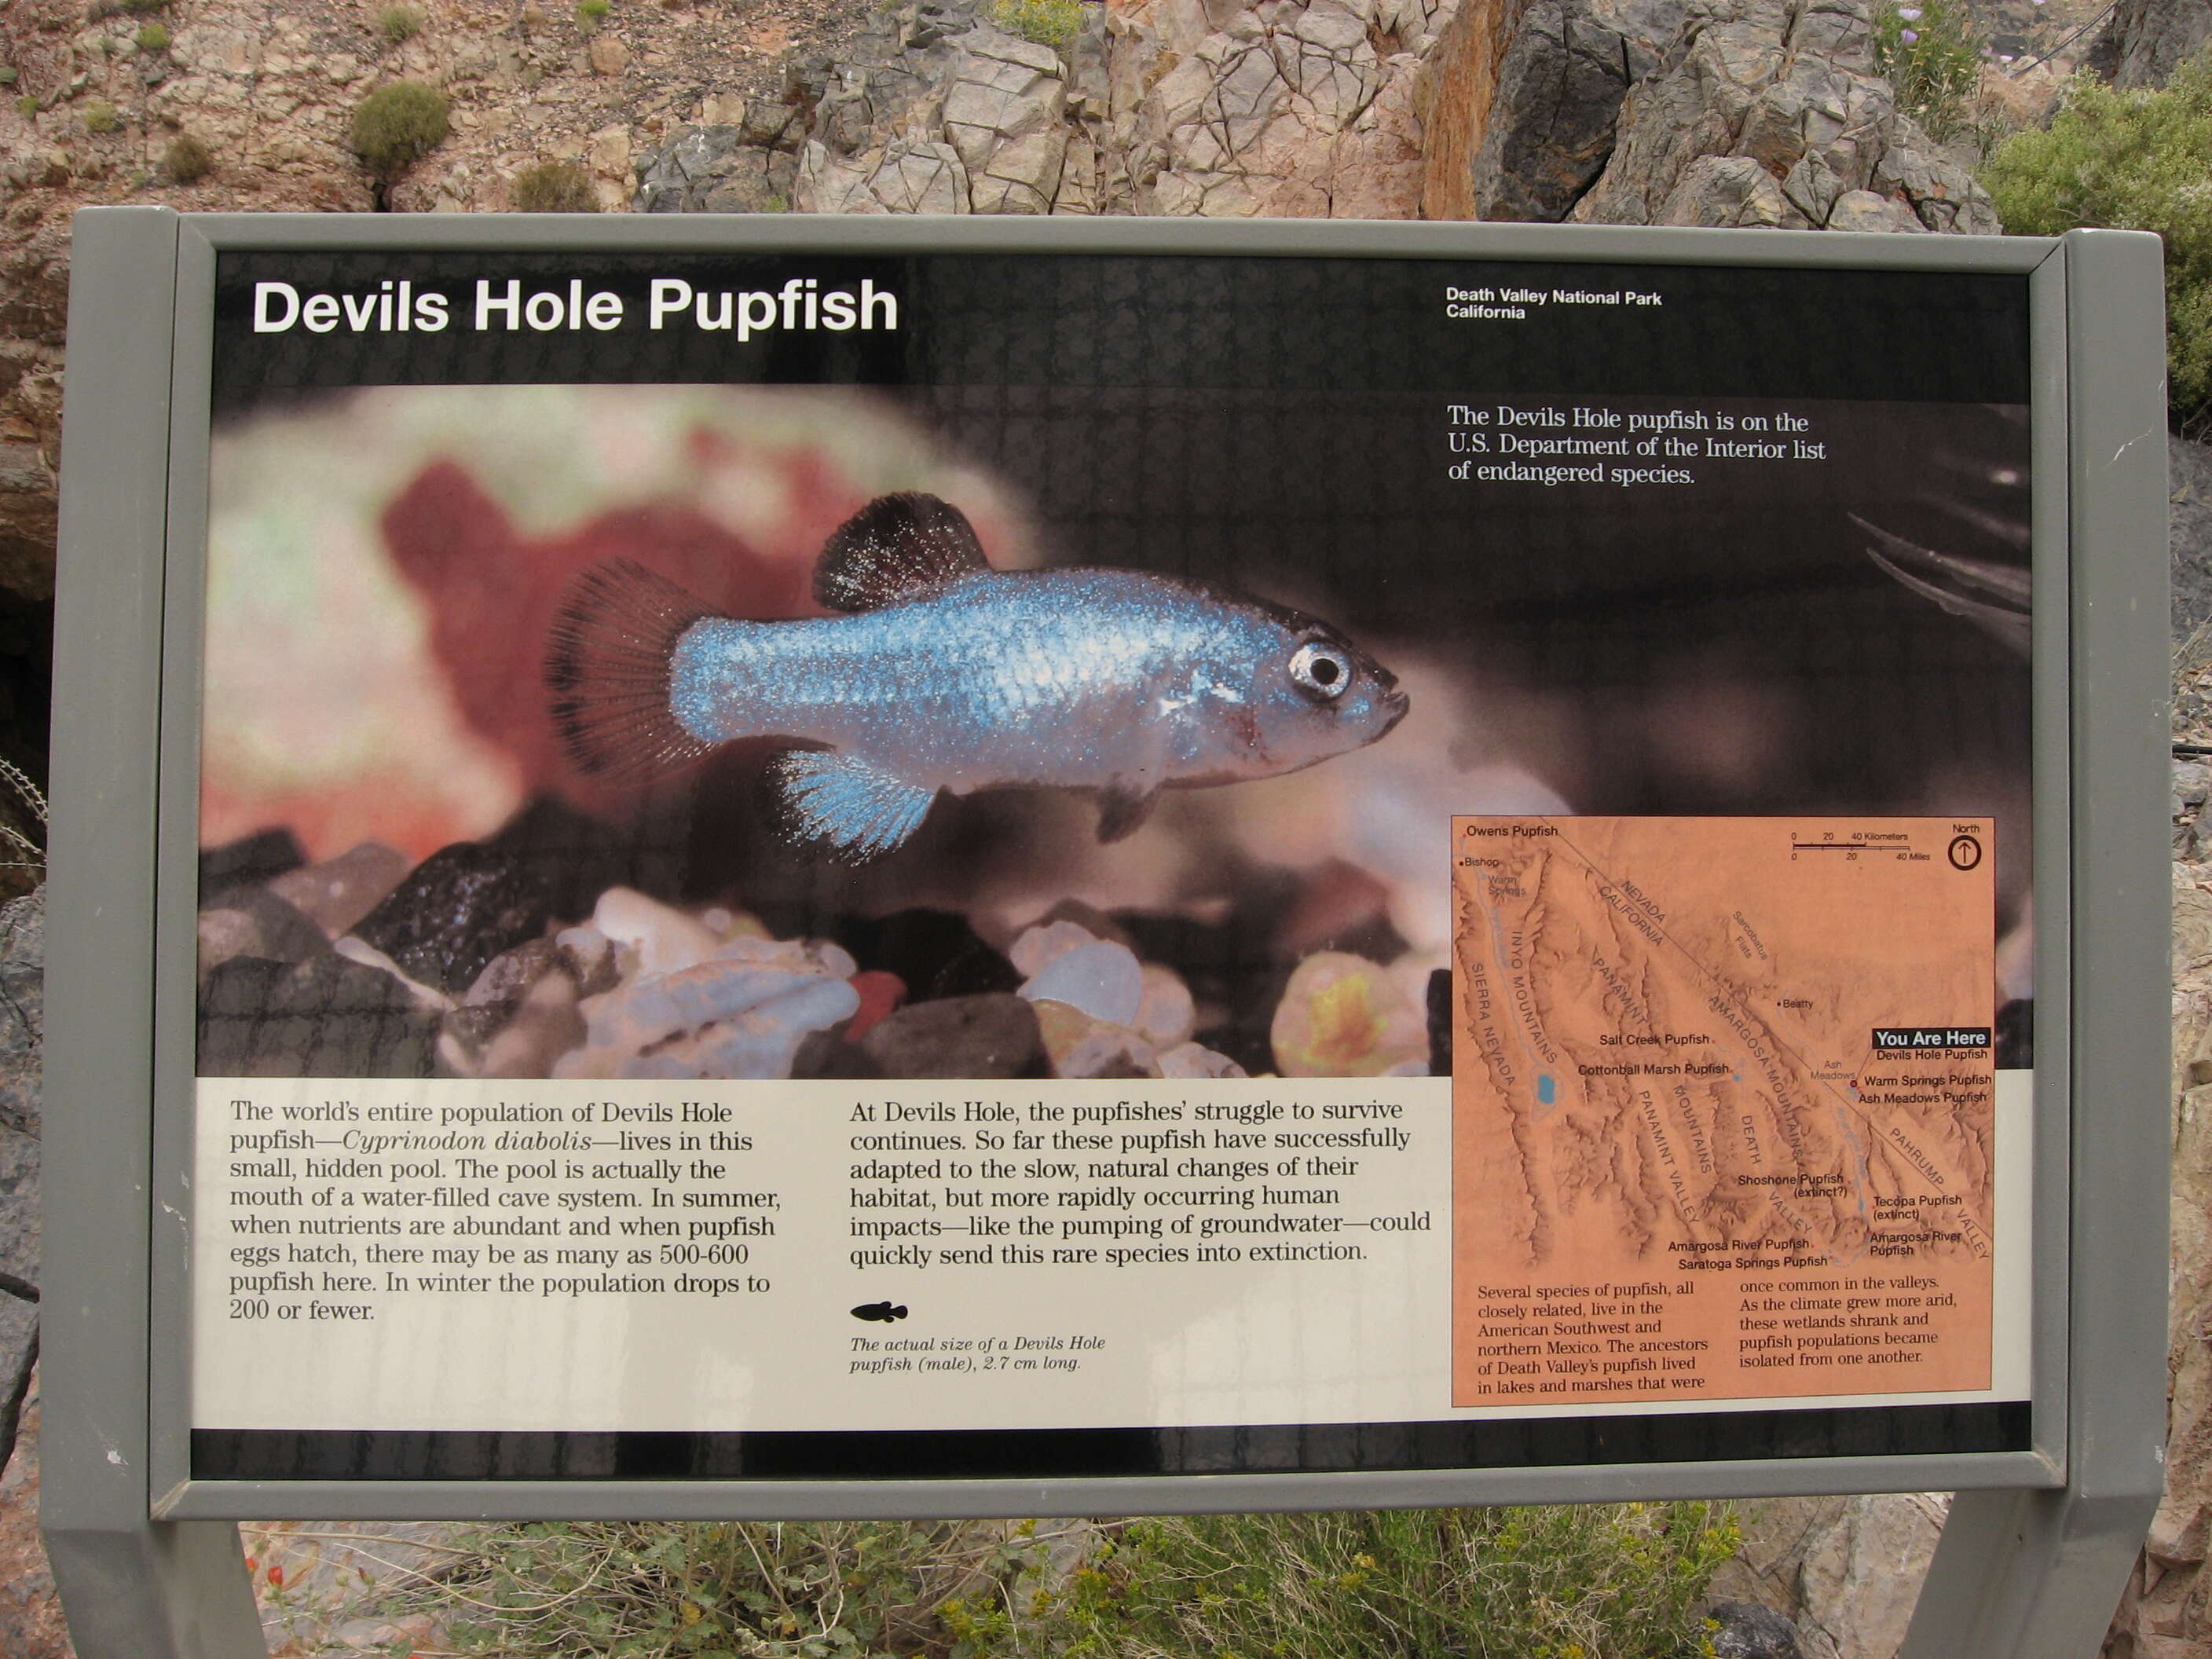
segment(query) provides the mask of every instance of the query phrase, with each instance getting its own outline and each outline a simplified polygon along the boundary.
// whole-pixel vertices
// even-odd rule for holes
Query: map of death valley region
[[[1464,1406],[1916,1393],[1989,1388],[1992,1360],[1994,826],[1958,819],[1472,817],[1454,819],[1454,1402]]]

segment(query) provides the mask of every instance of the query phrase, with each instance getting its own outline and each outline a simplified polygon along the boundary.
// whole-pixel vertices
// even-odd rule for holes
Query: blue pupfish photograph
[[[236,275],[238,323],[217,341],[200,732],[198,1036],[201,1075],[514,1079],[1200,1079],[1444,1077],[1453,1067],[1451,819],[1469,814],[1943,814],[1996,818],[1997,1023],[2021,1064],[2033,1005],[2027,567],[2031,491],[2025,390],[1982,372],[1974,316],[1946,313],[1961,365],[1905,339],[1781,391],[1778,354],[1717,362],[1665,315],[1559,318],[1583,345],[1485,333],[1381,291],[1333,309],[1291,259],[1266,278],[1304,295],[1298,332],[1231,287],[1029,286],[869,263],[866,280],[900,296],[896,329],[757,339],[711,362],[652,337],[463,348],[434,335],[356,344],[344,364],[250,329],[252,281],[307,281],[273,254]],[[690,268],[685,281],[764,291],[800,276],[858,285],[861,266],[760,258],[751,273]]]

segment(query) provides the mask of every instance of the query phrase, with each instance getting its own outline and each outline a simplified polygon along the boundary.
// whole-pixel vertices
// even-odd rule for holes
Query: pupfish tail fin
[[[672,660],[678,640],[692,624],[715,613],[679,586],[629,559],[617,559],[595,567],[574,580],[563,596],[547,637],[544,671],[551,714],[572,761],[587,774],[619,780],[643,780],[705,757],[714,746],[691,734],[677,720],[671,704]]]

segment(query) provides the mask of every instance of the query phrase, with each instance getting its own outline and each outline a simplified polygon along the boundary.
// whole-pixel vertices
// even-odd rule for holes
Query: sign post
[[[46,1530],[81,1652],[217,1655],[258,1639],[231,1522],[252,1516],[805,1517],[1173,1512],[1939,1489],[1959,1492],[1909,1652],[2076,1654],[2094,1646],[2160,1486],[2165,1229],[2164,483],[2156,242],[2119,232],[2041,240],[1261,222],[292,218],[93,209],[78,222],[58,632],[49,1058]]]

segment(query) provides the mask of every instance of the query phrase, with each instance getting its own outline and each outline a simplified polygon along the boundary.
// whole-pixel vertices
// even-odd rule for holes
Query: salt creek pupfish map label
[[[1455,818],[1455,1405],[1737,1399],[1987,1388],[1991,1370],[1997,1115],[1991,1023],[1994,824],[1986,818],[1472,817]]]

